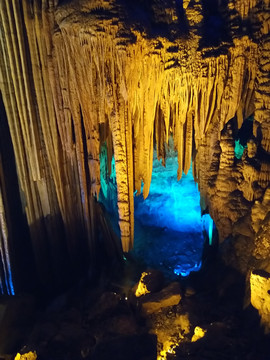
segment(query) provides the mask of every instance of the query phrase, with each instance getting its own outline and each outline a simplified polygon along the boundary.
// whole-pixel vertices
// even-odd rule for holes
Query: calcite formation
[[[78,1],[38,0],[2,0],[0,6],[0,87],[14,150],[22,207],[27,219],[39,276],[46,283],[51,274],[58,273],[62,265],[59,261],[65,248],[74,267],[80,267],[87,253],[94,263],[98,217],[95,200],[99,197],[100,183],[100,148],[106,142],[108,162],[114,155],[118,195],[119,223],[123,250],[127,251],[133,247],[134,210],[133,195],[135,190],[140,194],[142,182],[144,199],[148,195],[151,179],[154,145],[165,166],[166,154],[165,145],[171,135],[178,154],[178,179],[189,170],[192,159],[195,180],[199,183],[202,211],[209,211],[217,226],[222,241],[232,234],[236,223],[245,218],[247,226],[254,224],[251,237],[255,237],[257,220],[251,218],[269,185],[270,117],[270,42],[269,38],[270,12],[268,0],[248,0],[210,1],[194,0],[179,2],[173,0],[159,1],[82,0]],[[234,142],[242,125],[250,116],[253,120],[253,134],[257,148],[250,153],[248,148],[238,162],[234,155]],[[6,237],[3,215],[1,221],[1,240]],[[4,176],[1,172],[1,192]],[[7,201],[3,206],[8,211]],[[53,265],[49,267],[49,258]]]
[[[36,352],[28,352],[30,353],[22,354],[22,355],[19,353],[16,355],[15,360],[36,360],[37,358]]]
[[[258,311],[261,318],[261,323],[264,328],[266,333],[270,333],[270,295],[269,291],[270,283],[270,273],[263,271],[253,271],[250,276],[251,298],[251,303]]]

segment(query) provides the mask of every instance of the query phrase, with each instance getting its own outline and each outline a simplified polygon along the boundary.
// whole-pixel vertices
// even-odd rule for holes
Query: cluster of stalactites
[[[99,192],[99,152],[100,142],[110,138],[115,158],[120,226],[124,250],[128,250],[132,245],[133,193],[135,189],[140,194],[143,181],[143,197],[148,197],[151,180],[154,142],[156,143],[158,156],[165,162],[165,145],[172,134],[179,162],[178,179],[189,170],[194,146],[197,148],[210,127],[217,126],[221,130],[230,119],[237,115],[239,129],[244,119],[254,111],[253,102],[256,67],[257,47],[247,38],[237,39],[227,55],[202,59],[201,54],[187,44],[179,48],[179,52],[172,54],[165,49],[172,45],[163,39],[163,47],[157,48],[157,40],[144,39],[139,33],[135,33],[136,42],[125,46],[119,45],[114,26],[108,26],[105,32],[91,34],[90,29],[79,27],[74,22],[59,22],[59,31],[54,37],[55,51],[57,55],[54,59],[59,63],[60,75],[63,83],[60,89],[66,102],[64,108],[71,109],[71,115],[74,120],[73,108],[80,108],[82,112],[82,121],[86,134],[88,164],[93,192]],[[107,132],[99,132],[101,125]],[[76,96],[70,89],[76,89]]]
[[[91,198],[99,193],[100,184],[99,173],[99,155],[101,143],[107,141],[110,156],[114,151],[118,197],[119,221],[124,251],[129,251],[133,242],[133,190],[140,192],[143,181],[143,196],[147,197],[151,181],[154,142],[156,143],[158,156],[165,160],[164,144],[168,141],[169,135],[173,136],[179,162],[178,177],[189,169],[193,151],[198,148],[209,130],[215,126],[221,131],[226,123],[236,115],[239,128],[244,118],[253,112],[254,83],[256,75],[257,46],[247,38],[236,39],[226,55],[204,58],[198,50],[198,39],[177,41],[173,44],[167,39],[147,39],[137,32],[133,31],[133,43],[120,38],[118,32],[121,25],[111,20],[99,20],[76,13],[57,12],[44,1],[41,8],[35,0],[32,6],[25,0],[22,6],[28,41],[34,83],[29,83],[28,70],[25,66],[24,48],[18,58],[22,68],[16,68],[17,64],[10,54],[20,51],[15,46],[12,51],[8,49],[8,29],[4,29],[7,40],[5,46],[10,55],[3,73],[10,65],[15,66],[11,74],[17,74],[16,100],[20,111],[15,113],[10,110],[8,116],[11,124],[14,116],[18,116],[24,132],[21,136],[25,144],[18,142],[14,131],[13,140],[17,145],[15,149],[20,179],[28,179],[29,175],[24,173],[22,145],[31,156],[28,165],[31,181],[40,181],[38,191],[42,207],[39,211],[49,213],[53,193],[41,168],[40,148],[45,142],[46,160],[50,169],[48,177],[52,177],[59,207],[65,223],[71,222],[74,200],[80,202],[78,210],[90,230],[92,221]],[[10,32],[18,35],[18,43],[26,48],[26,42],[15,28]],[[73,202],[68,196],[71,184],[78,186],[73,195]],[[22,20],[19,7],[15,12],[18,25]],[[5,96],[6,104],[12,109],[12,99]],[[5,6],[11,10],[9,5],[3,5],[2,15],[6,21]],[[170,51],[172,45],[178,47],[178,51]],[[13,81],[10,75],[6,83]],[[36,96],[38,107],[33,103]],[[24,189],[28,186],[21,180]],[[30,207],[28,202],[28,207],[35,211],[34,205]]]

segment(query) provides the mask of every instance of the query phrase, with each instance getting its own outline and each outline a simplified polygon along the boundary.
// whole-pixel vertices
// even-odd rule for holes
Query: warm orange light
[[[167,358],[167,354],[175,354],[175,349],[179,344],[175,342],[170,341],[166,341],[163,345],[163,349],[160,353],[157,358],[157,360],[166,360]]]
[[[195,326],[194,333],[194,334],[191,341],[194,342],[195,342],[200,339],[204,337],[207,331],[198,326],[196,328]]]
[[[37,355],[35,351],[33,352],[31,352],[23,354],[17,353],[17,354],[14,360],[35,360],[37,359]]]
[[[150,293],[150,292],[147,288],[147,287],[144,282],[145,281],[143,281],[146,275],[149,275],[145,272],[143,272],[141,276],[140,281],[139,281],[137,289],[135,293],[136,297],[139,297],[148,293]]]

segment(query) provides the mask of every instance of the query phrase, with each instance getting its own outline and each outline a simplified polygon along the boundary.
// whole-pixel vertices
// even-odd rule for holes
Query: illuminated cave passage
[[[144,200],[142,195],[135,197],[135,232],[134,249],[132,252],[134,256],[145,260],[147,267],[160,269],[169,277],[173,277],[173,274],[178,275],[187,276],[192,270],[196,271],[200,268],[204,241],[199,192],[193,178],[192,169],[177,182],[177,170],[178,166],[177,155],[174,151],[170,151],[166,158],[166,167],[163,167],[161,163],[156,156],[154,151],[153,168],[150,190],[148,197]]]
[[[37,351],[37,360],[127,360],[169,360],[234,359],[269,360],[270,326],[270,0],[0,0],[0,95],[0,167],[0,294],[0,326],[5,329],[3,342],[1,327],[0,356],[9,359],[27,343],[25,350]],[[157,278],[157,287],[137,299],[135,286],[146,268],[160,268],[167,277]],[[176,152],[164,149],[172,135]],[[192,179],[191,161],[199,193]],[[219,235],[212,238],[214,222]],[[157,272],[142,276],[145,281]],[[162,167],[156,157],[161,158],[166,167]],[[118,237],[111,231],[108,217]],[[34,319],[34,329],[26,323]],[[143,180],[143,195],[136,196],[141,190]],[[35,302],[43,307],[35,309]]]
[[[166,166],[162,166],[162,161],[157,159],[156,149],[153,156],[153,168],[149,196],[145,200],[142,195],[134,194],[134,216],[135,220],[134,247],[130,253],[136,260],[147,268],[159,269],[169,278],[175,278],[179,275],[186,277],[192,271],[197,271],[201,268],[203,246],[205,241],[212,242],[213,222],[209,214],[201,215],[200,196],[197,185],[194,180],[192,172],[192,165],[186,176],[183,172],[181,180],[177,182],[177,171],[178,167],[177,152],[173,150],[173,141],[171,137],[166,154]],[[110,222],[119,236],[117,202],[117,187],[115,175],[115,162],[113,156],[111,164],[111,173],[109,173],[108,166],[107,148],[105,143],[101,149],[100,161],[101,183],[101,189],[99,198],[110,215]]]

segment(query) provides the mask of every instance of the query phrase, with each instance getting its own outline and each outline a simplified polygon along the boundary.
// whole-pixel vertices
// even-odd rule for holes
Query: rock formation
[[[39,279],[45,284],[57,274],[56,283],[60,283],[65,276],[63,265],[68,257],[73,267],[79,269],[87,262],[94,264],[98,219],[96,204],[100,188],[100,148],[106,142],[109,160],[114,154],[118,195],[119,223],[123,250],[128,251],[133,246],[133,195],[135,190],[140,193],[143,181],[143,197],[147,197],[150,188],[154,145],[160,158],[166,163],[165,145],[171,135],[178,154],[178,180],[188,170],[193,159],[194,179],[199,183],[202,210],[210,212],[219,231],[220,241],[233,238],[232,247],[246,240],[253,243],[259,228],[259,221],[266,221],[268,209],[264,208],[270,181],[270,83],[269,79],[270,61],[270,12],[268,0],[246,0],[212,1],[194,0],[179,2],[174,0],[160,1],[82,0],[78,1],[58,0],[2,0],[0,6],[0,88],[14,151],[21,202],[12,205],[7,197],[2,198],[7,175],[0,170],[1,257],[3,263],[9,263],[7,245],[12,252],[12,224],[6,220],[5,213],[12,212],[12,207],[21,206],[27,220]],[[234,153],[234,145],[243,124],[251,116],[253,123],[253,132],[247,140],[254,138],[255,148],[248,144],[242,159],[236,160]],[[241,263],[242,256],[234,248],[235,264]],[[7,155],[5,148],[1,149],[1,159]],[[243,272],[247,271],[248,258],[245,266],[239,266]]]

